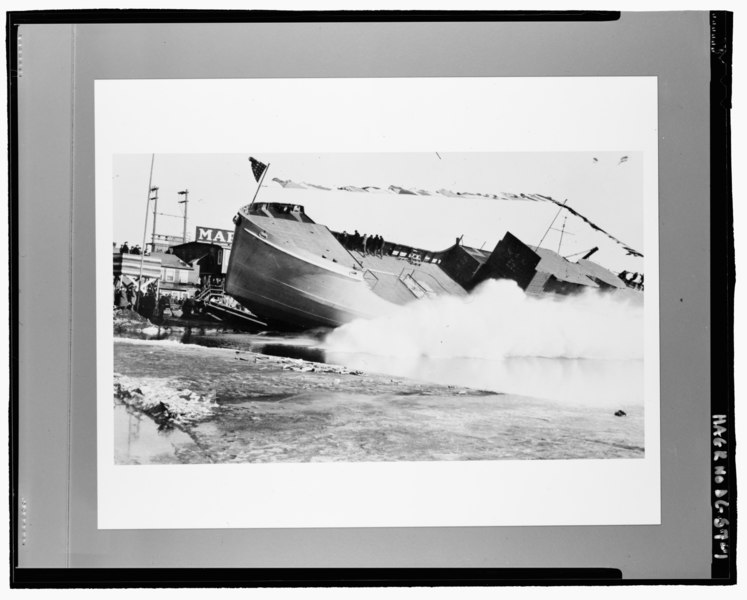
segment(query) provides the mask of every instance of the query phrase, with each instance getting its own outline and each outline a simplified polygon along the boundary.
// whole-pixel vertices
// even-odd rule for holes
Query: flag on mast
[[[267,165],[259,161],[252,157],[250,157],[249,160],[251,164],[252,171],[256,181],[259,182],[264,172],[267,168]]]

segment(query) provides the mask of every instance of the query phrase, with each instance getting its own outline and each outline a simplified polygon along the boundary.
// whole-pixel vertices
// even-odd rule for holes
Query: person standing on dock
[[[168,308],[172,317],[173,317],[173,311],[171,308],[170,298],[167,294],[160,296],[158,303],[158,311],[159,317],[164,318],[166,308]]]
[[[191,296],[187,296],[183,303],[182,308],[182,314],[181,318],[186,319],[191,318],[194,306],[194,301]]]
[[[367,254],[368,253],[367,249],[367,245],[369,237],[369,235],[365,233],[362,239],[362,250],[363,254]]]
[[[126,290],[122,285],[116,290],[116,297],[115,306],[120,309],[127,308],[127,303],[128,305]]]
[[[127,288],[126,294],[127,308],[132,309],[134,305],[136,298],[136,294],[134,284],[130,284]]]
[[[154,293],[149,289],[146,295],[141,299],[140,308],[139,312],[143,316],[148,319],[152,319],[156,306],[156,301]]]

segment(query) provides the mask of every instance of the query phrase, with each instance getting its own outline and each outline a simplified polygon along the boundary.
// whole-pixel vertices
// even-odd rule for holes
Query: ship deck
[[[404,304],[416,298],[407,286],[401,281],[400,277],[409,275],[421,286],[435,295],[467,296],[467,292],[457,283],[448,276],[437,264],[429,263],[413,263],[403,257],[366,255],[357,251],[350,252],[362,265],[367,271],[365,276],[372,286],[373,291],[382,298],[397,304]]]
[[[344,266],[349,267],[357,266],[353,258],[339,243],[326,226],[313,223],[301,223],[295,220],[283,219],[258,215],[251,215],[251,219],[259,226],[272,233],[276,241],[286,248],[302,254],[309,254],[331,260]]]
[[[326,226],[313,223],[301,223],[297,220],[288,218],[284,219],[254,214],[251,219],[274,235],[278,243],[297,252],[319,256],[345,266],[365,271],[364,275],[376,295],[395,304],[405,304],[419,297],[410,288],[414,287],[417,293],[424,293],[429,296],[448,295],[455,296],[466,296],[467,292],[444,272],[437,264],[425,262],[413,262],[402,256],[376,256],[353,250],[349,251],[342,246]],[[418,285],[409,287],[401,278],[407,279],[408,274]]]

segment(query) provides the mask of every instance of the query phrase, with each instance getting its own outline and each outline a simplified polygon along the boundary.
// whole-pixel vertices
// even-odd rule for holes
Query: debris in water
[[[315,362],[297,358],[292,358],[280,356],[255,353],[248,353],[253,355],[254,363],[262,363],[280,366],[281,369],[286,371],[303,372],[328,373],[346,375],[363,375],[363,371],[352,369],[339,365]],[[236,350],[234,357],[237,360],[250,362],[250,358],[245,358],[241,356],[241,352]],[[263,370],[262,366],[259,370]]]
[[[150,321],[135,311],[130,309],[123,308],[119,309],[115,309],[113,313],[113,329],[114,333],[121,333],[131,331],[138,331],[149,330],[154,327],[158,331]],[[145,332],[150,334],[150,331]]]
[[[206,419],[212,416],[218,406],[212,394],[203,395],[187,389],[174,389],[159,381],[137,381],[131,378],[115,373],[114,378],[114,396],[130,407],[139,409],[153,418],[160,424],[167,423],[181,425],[192,424]]]

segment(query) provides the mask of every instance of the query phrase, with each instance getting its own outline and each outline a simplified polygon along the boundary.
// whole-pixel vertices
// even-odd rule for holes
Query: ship
[[[276,330],[306,330],[320,328],[334,328],[358,319],[370,319],[388,315],[399,306],[442,296],[465,296],[487,279],[511,279],[528,294],[574,294],[590,288],[607,292],[636,291],[622,277],[590,259],[597,248],[591,249],[574,262],[549,249],[529,246],[508,231],[492,251],[465,246],[459,237],[449,248],[433,251],[387,240],[373,251],[362,246],[345,232],[335,232],[311,219],[301,204],[274,202],[254,202],[242,207],[234,217],[235,231],[226,275],[225,292]]]

